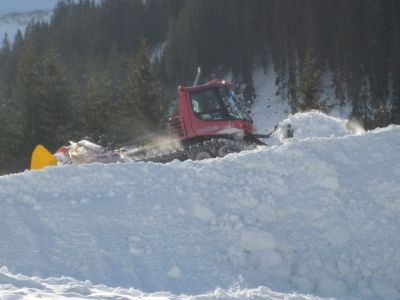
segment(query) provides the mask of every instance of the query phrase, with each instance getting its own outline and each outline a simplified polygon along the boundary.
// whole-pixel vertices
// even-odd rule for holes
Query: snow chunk
[[[334,278],[327,276],[323,276],[319,281],[317,287],[318,291],[321,295],[328,296],[342,296],[347,292],[347,288],[346,284],[342,281],[336,278]]]
[[[275,248],[275,244],[273,236],[269,233],[268,232],[246,231],[246,230],[242,232],[241,237],[239,243],[243,248],[250,251],[265,250],[265,249],[272,250]]]
[[[214,224],[216,220],[216,216],[215,215],[209,208],[202,204],[196,202],[193,206],[192,211],[192,215],[198,218],[204,222]]]
[[[379,297],[383,299],[400,299],[400,290],[397,285],[397,289],[391,284],[382,280],[377,279],[372,281],[372,288],[374,293]]]
[[[136,236],[129,236],[128,238],[129,246],[128,244],[129,249],[129,253],[135,256],[138,256],[142,254],[143,252],[143,250],[140,245],[141,243],[141,238]]]
[[[182,276],[182,272],[180,268],[175,265],[167,272],[169,273],[167,273],[169,277],[176,278],[180,278]]]
[[[333,246],[336,247],[342,247],[348,242],[350,238],[350,234],[348,230],[343,227],[339,226],[329,229],[329,231],[324,234],[325,239]]]

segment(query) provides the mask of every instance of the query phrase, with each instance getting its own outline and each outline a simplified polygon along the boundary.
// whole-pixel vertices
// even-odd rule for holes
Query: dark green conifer
[[[302,111],[310,110],[312,109],[323,110],[324,108],[323,104],[320,101],[321,94],[323,90],[323,86],[321,76],[321,72],[317,65],[317,61],[314,55],[312,50],[307,49],[305,55],[302,69],[300,75],[300,81],[297,87],[297,98],[295,102],[296,108]]]
[[[140,124],[140,131],[153,131],[159,128],[160,124],[162,123],[162,119],[165,108],[160,99],[160,83],[153,73],[153,72],[149,57],[149,51],[145,40],[142,39],[137,53],[133,61],[131,61],[126,84],[125,105],[129,106],[128,110],[132,113],[133,117],[143,118],[144,123]]]
[[[88,65],[86,69],[85,78],[86,83],[79,98],[79,102],[76,104],[79,112],[82,129],[82,137],[86,136],[94,142],[97,143],[106,143],[113,138],[109,136],[109,130],[114,120],[114,116],[113,112],[116,106],[112,103],[111,82],[107,71],[104,66],[96,67],[92,65]]]
[[[41,121],[39,113],[39,108],[42,95],[40,91],[42,84],[39,73],[38,59],[34,52],[32,44],[28,42],[25,46],[18,62],[16,78],[16,84],[14,92],[14,98],[13,103],[14,111],[18,116],[18,122],[20,123],[23,130],[24,141],[21,141],[23,145],[20,150],[24,155],[28,156],[35,146],[40,142],[41,138],[39,135],[38,126]]]
[[[49,49],[46,53],[41,66],[42,71],[41,78],[41,89],[40,93],[42,97],[39,103],[39,114],[41,121],[38,127],[39,136],[41,137],[41,142],[53,149],[62,144],[66,143],[71,136],[73,129],[73,121],[74,119],[71,104],[71,100],[72,94],[71,89],[71,85],[68,81],[63,67],[60,61],[60,58],[54,49]]]

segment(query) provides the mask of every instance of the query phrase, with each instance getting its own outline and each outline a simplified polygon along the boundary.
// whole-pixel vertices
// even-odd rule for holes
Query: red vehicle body
[[[200,141],[212,138],[219,137],[231,139],[237,136],[249,141],[253,142],[257,139],[254,135],[256,131],[252,120],[243,104],[234,96],[234,86],[222,80],[216,79],[205,84],[189,87],[179,87],[178,92],[179,97],[178,102],[179,115],[173,117],[169,119],[169,125],[170,131],[176,135],[183,141],[189,141],[196,140]],[[203,107],[208,105],[210,107]]]
[[[197,160],[223,156],[229,153],[252,149],[257,145],[266,145],[260,139],[269,136],[257,134],[251,118],[243,102],[238,99],[235,94],[235,87],[223,80],[216,79],[202,85],[195,84],[190,87],[179,86],[178,91],[178,115],[171,117],[168,122],[169,136],[157,135],[154,141],[135,148],[123,147],[123,154],[125,158],[137,161],[169,162],[175,159],[182,160],[190,159]]]

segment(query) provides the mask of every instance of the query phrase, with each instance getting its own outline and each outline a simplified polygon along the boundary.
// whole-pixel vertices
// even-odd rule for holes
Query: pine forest
[[[202,80],[222,78],[228,73],[233,74],[234,82],[244,87],[244,98],[250,102],[254,101],[253,71],[257,68],[267,69],[272,66],[275,71],[276,94],[289,104],[293,112],[315,109],[329,112],[332,107],[327,106],[320,95],[328,87],[321,82],[324,75],[330,74],[337,105],[352,105],[351,117],[358,119],[369,129],[400,123],[400,1],[396,0],[141,0],[74,0],[58,2],[49,23],[31,22],[24,32],[18,32],[15,37],[3,36],[0,53],[0,174],[26,169],[34,145],[43,144],[53,151],[70,140],[85,138],[102,145],[111,147],[156,131],[162,131],[167,118],[176,110],[177,85],[192,85],[198,65],[203,68]]]

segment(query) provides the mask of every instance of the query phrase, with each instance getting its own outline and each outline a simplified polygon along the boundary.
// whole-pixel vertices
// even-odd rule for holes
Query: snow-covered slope
[[[14,12],[28,12],[40,10],[52,10],[56,5],[59,1],[60,0],[0,0],[0,15],[3,15]]]
[[[169,164],[139,163],[102,165],[98,164],[48,169],[0,177],[0,265],[7,266],[12,273],[21,273],[31,276],[67,276],[113,286],[131,287],[146,292],[164,291],[199,295],[220,287],[222,293],[229,293],[229,288],[237,284],[239,297],[246,297],[246,288],[265,286],[279,292],[311,294],[323,297],[333,296],[339,299],[399,299],[400,265],[400,236],[398,232],[400,216],[400,127],[396,126],[356,135],[346,135],[340,121],[326,120],[326,131],[318,137],[306,137],[300,119],[308,120],[308,114],[291,116],[297,123],[294,139],[285,141],[283,145],[230,155],[224,158],[197,162],[173,162]],[[20,293],[23,288],[37,289],[39,293],[47,291],[39,279],[13,280],[3,269],[2,284]],[[283,299],[286,295],[274,296],[262,287],[254,297],[269,299]],[[88,283],[80,283],[83,293],[91,294],[97,288]],[[312,123],[322,125],[323,115],[320,120]],[[294,299],[309,299],[306,295]],[[207,296],[213,299],[216,291]],[[296,130],[303,133],[296,138]]]
[[[0,0],[0,41],[3,39],[5,34],[7,33],[9,41],[12,43],[17,32],[19,29],[23,34],[26,27],[31,21],[42,22],[49,22],[53,12],[52,12],[59,0]]]
[[[31,22],[49,22],[53,12],[50,10],[40,10],[38,11],[27,12],[13,13],[9,13],[4,15],[0,15],[0,37],[2,40],[6,33],[11,44],[12,43],[17,32],[19,30],[24,33],[26,26]]]
[[[275,125],[286,118],[291,111],[290,107],[286,101],[282,99],[281,95],[277,95],[277,88],[275,84],[276,76],[277,76],[271,63],[270,66],[265,73],[263,69],[259,68],[254,71],[253,80],[256,95],[255,102],[251,108],[252,114],[252,118],[254,119],[254,123],[259,133],[266,133],[273,129]]]
[[[283,97],[282,92],[276,84],[278,77],[275,71],[274,65],[271,58],[266,70],[260,67],[255,67],[253,74],[253,81],[256,97],[251,109],[255,126],[261,134],[272,130],[274,126],[286,118],[291,112],[291,107],[288,102],[287,95]],[[344,119],[349,118],[352,110],[351,105],[351,101],[347,101],[343,106],[338,105],[341,101],[337,99],[336,100],[332,72],[328,69],[323,71],[322,78],[324,90],[321,96],[321,101],[323,101],[329,109],[329,115],[335,117]]]

